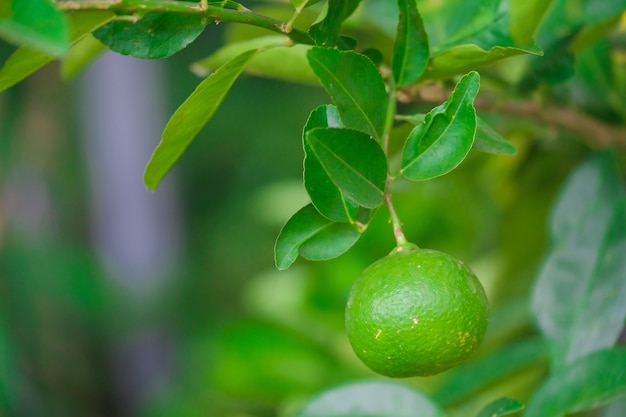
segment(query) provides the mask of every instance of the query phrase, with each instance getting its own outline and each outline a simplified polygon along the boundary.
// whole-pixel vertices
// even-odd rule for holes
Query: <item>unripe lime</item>
[[[488,303],[483,287],[475,275],[464,263],[445,253],[424,249],[407,249],[381,258],[364,270],[351,289],[346,309],[346,325],[348,337],[357,356],[372,370],[383,375],[394,377],[426,376],[436,374],[459,364],[470,356],[482,342],[488,323]]]

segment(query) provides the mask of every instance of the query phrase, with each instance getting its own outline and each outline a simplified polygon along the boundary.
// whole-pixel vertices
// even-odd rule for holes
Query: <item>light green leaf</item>
[[[158,59],[170,56],[183,49],[197,38],[202,33],[209,22],[208,18],[200,16],[193,16],[159,13],[149,13],[136,22],[125,20],[114,21],[94,32],[94,36],[114,51],[124,55],[130,55],[137,58],[152,59]]]
[[[0,92],[16,84],[26,78],[37,70],[51,62],[54,58],[51,56],[27,47],[20,47],[9,57],[0,70]],[[114,18],[114,14],[107,11],[81,11],[73,13],[68,16],[68,24],[70,28],[70,38],[73,44],[75,44],[88,34],[94,30],[110,21]]]
[[[246,65],[258,51],[250,50],[241,54],[224,64],[216,71],[199,84],[194,91],[181,105],[169,120],[163,132],[161,141],[155,150],[146,168],[144,175],[144,181],[149,190],[155,190],[160,182],[166,174],[206,123],[211,118]]]
[[[387,167],[385,154],[379,144],[364,132],[351,129],[331,128],[317,128],[307,132],[305,140],[306,159],[314,159],[325,172],[332,183],[346,199],[354,204],[369,208],[377,208],[383,200],[384,196]],[[331,184],[311,184],[308,180],[306,184],[307,190],[314,186],[322,188]]]
[[[338,386],[325,391],[313,398],[296,413],[294,417],[386,417],[390,416],[397,417],[444,417],[444,411],[423,393],[408,385],[393,381],[373,380],[371,381],[361,381]]]
[[[300,210],[289,219],[278,236],[275,247],[275,263],[277,268],[281,270],[289,268],[297,258],[298,254],[310,260],[326,260],[339,256],[347,251],[360,237],[359,231],[354,227],[346,223],[335,223],[320,215],[311,203]]]
[[[509,0],[510,6],[510,33],[512,38],[516,43],[521,45],[534,43],[533,37],[544,15],[551,5],[552,0]]]
[[[550,343],[552,366],[557,369],[591,352],[613,346],[618,339],[626,317],[626,256],[626,198],[614,160],[609,153],[599,153],[589,158],[573,171],[554,206],[549,227],[551,244],[537,278],[532,295],[533,312],[541,330]]]
[[[566,414],[590,410],[626,397],[626,349],[622,348],[613,349],[597,351],[589,355],[580,358],[552,375],[537,389],[528,402],[524,417],[561,417]]]
[[[75,43],[67,54],[63,58],[61,62],[61,75],[64,80],[70,80],[79,74],[91,63],[107,50],[107,47],[97,40],[90,34],[88,34],[79,41]]]
[[[420,15],[414,0],[398,0],[398,5],[400,12],[400,16],[393,50],[392,61],[392,70],[395,81],[398,86],[404,86],[417,81],[424,71],[428,62],[429,56],[429,48],[428,37],[426,32]]]
[[[520,411],[524,409],[524,404],[520,401],[505,397],[503,397],[489,404],[480,411],[475,417],[498,417],[507,415],[515,413]]]
[[[515,155],[517,152],[517,148],[508,141],[497,132],[483,119],[476,115],[477,127],[475,139],[473,144],[473,148],[480,151],[495,154]]]
[[[410,134],[404,146],[401,172],[406,178],[416,181],[429,179],[446,174],[460,164],[469,152],[473,144],[476,130],[476,115],[473,102],[479,88],[479,75],[475,72],[471,72],[460,80],[446,103],[437,107],[427,114],[425,121],[414,129]]]
[[[339,112],[346,127],[360,130],[380,139],[384,130],[387,102],[387,96],[383,79],[376,67],[369,58],[353,51],[341,51],[329,48],[315,47],[308,51],[307,56],[311,67],[332,99]]]
[[[10,2],[10,7],[0,15],[0,37],[19,46],[26,46],[45,54],[56,56],[61,55],[69,49],[70,45],[69,29],[64,15],[48,0],[14,0]]]

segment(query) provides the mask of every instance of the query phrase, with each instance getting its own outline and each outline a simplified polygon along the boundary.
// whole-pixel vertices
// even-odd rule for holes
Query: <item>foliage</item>
[[[351,249],[355,257],[381,244],[366,239],[379,239],[388,213],[397,246],[437,223],[437,215],[470,227],[477,218],[488,236],[496,222],[510,234],[506,251],[512,287],[519,276],[534,276],[529,302],[532,328],[507,339],[506,328],[526,321],[511,299],[504,298],[497,312],[503,312],[500,327],[495,316],[481,356],[452,370],[429,390],[414,384],[381,380],[344,383],[294,407],[294,416],[439,416],[460,411],[479,416],[502,416],[522,412],[524,416],[550,416],[599,411],[608,417],[626,395],[626,351],[621,347],[626,311],[626,196],[623,182],[626,106],[626,69],[624,65],[624,1],[505,1],[350,0],[259,2],[246,6],[233,1],[121,0],[0,0],[0,38],[16,47],[0,70],[0,92],[11,88],[56,59],[62,63],[64,73],[77,74],[105,49],[143,59],[162,59],[192,47],[211,23],[229,22],[226,39],[210,57],[198,57],[191,69],[204,78],[172,115],[145,170],[144,183],[153,192],[198,136],[245,72],[296,84],[321,86],[332,102],[313,107],[301,131],[304,188],[309,201],[286,221],[275,243],[275,267],[298,276],[298,258],[333,261]],[[284,358],[311,364],[307,369],[330,370],[347,356],[330,348],[327,357],[310,347],[334,332],[315,320],[270,311],[272,324],[293,329],[316,322],[321,338],[312,330],[293,338],[290,333],[277,331],[268,337],[289,352]],[[522,221],[493,219],[485,197],[472,192],[483,177],[495,178],[495,165],[500,164],[501,199],[528,205],[553,202],[547,228],[548,244],[537,269],[533,263],[541,248],[526,244],[541,227],[531,211],[508,206]],[[557,145],[565,164],[543,169],[550,174],[534,182],[535,190],[511,180],[514,175],[531,176],[533,156],[548,152]],[[524,383],[522,372],[530,370],[531,381],[520,390],[521,402],[501,390],[495,395],[480,396],[504,380]],[[320,385],[291,376],[284,378],[286,389],[298,385],[306,392],[332,384],[332,378],[319,377]],[[223,357],[239,364],[231,348],[242,343],[235,330],[222,344]],[[425,207],[428,192],[455,203],[450,207]],[[0,352],[15,353],[0,319]],[[560,140],[536,144],[508,139],[552,136]],[[228,388],[229,371],[216,366],[215,379]],[[263,378],[243,372],[263,391]],[[1,266],[9,277],[16,266],[7,260]],[[479,215],[469,212],[470,201],[477,200]],[[321,283],[318,291],[331,292],[332,285]],[[278,362],[269,343],[266,356]],[[408,202],[404,212],[392,199]],[[98,45],[76,59],[86,45]],[[361,377],[368,374],[349,370],[345,374]],[[432,235],[450,236],[440,227]],[[0,384],[0,394],[9,390],[6,384]],[[277,401],[276,391],[266,395]],[[463,232],[453,224],[454,235]],[[549,194],[558,186],[559,196]]]

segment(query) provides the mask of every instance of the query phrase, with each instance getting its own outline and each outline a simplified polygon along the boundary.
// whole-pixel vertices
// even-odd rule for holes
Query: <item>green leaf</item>
[[[423,393],[408,385],[396,382],[375,380],[373,381],[361,381],[338,386],[325,391],[313,398],[296,413],[294,417],[380,417],[384,416],[403,417],[444,417],[444,411]]]
[[[626,317],[626,259],[623,255],[626,251],[626,199],[614,158],[608,153],[598,153],[587,159],[574,170],[568,179],[553,209],[549,227],[551,244],[537,278],[532,295],[533,312],[541,330],[550,343],[552,364],[556,369],[591,352],[613,346],[618,339]]]
[[[64,54],[70,47],[69,29],[64,15],[48,0],[12,0],[9,9],[0,14],[0,37],[19,46],[24,45],[49,55],[56,56]]]
[[[553,374],[537,389],[528,402],[524,417],[561,417],[568,413],[574,413],[594,409],[615,400],[626,397],[626,348],[621,348],[598,351],[578,359],[568,366]]]
[[[477,115],[476,117],[477,123],[477,127],[475,139],[473,144],[473,148],[480,151],[495,154],[515,155],[517,152],[517,148],[508,141],[497,132],[485,121]]]
[[[252,49],[257,49],[284,44],[284,46],[268,49],[261,54],[257,54],[246,67],[246,73],[259,76],[293,82],[318,85],[320,83],[310,68],[306,55],[311,46],[300,44],[289,46],[290,42],[287,37],[280,35],[269,35],[238,42],[230,43],[220,48],[212,55],[193,64],[190,69],[197,75],[205,76],[224,63],[243,52]]]
[[[552,0],[509,0],[510,6],[510,33],[513,40],[518,44],[530,44],[534,42],[533,37],[544,15],[551,5]]]
[[[353,51],[341,51],[329,48],[313,47],[307,54],[310,66],[332,99],[339,112],[346,127],[360,130],[380,139],[384,131],[387,102],[387,96],[383,80],[378,70],[369,58]]]
[[[315,41],[316,45],[331,47],[336,46],[340,38],[341,27],[343,22],[352,14],[359,4],[361,0],[328,0],[326,15],[320,22],[310,27],[309,32],[310,37]]]
[[[114,21],[94,32],[94,36],[114,51],[124,55],[130,55],[137,58],[154,59],[164,58],[172,55],[183,49],[197,38],[204,30],[209,21],[206,17],[156,13],[152,13],[144,16],[136,22],[125,20]]]
[[[448,101],[432,110],[426,117],[423,123],[417,126],[410,134],[404,147],[401,173],[409,179],[416,181],[429,179],[446,174],[460,164],[469,152],[473,144],[476,130],[476,115],[473,102],[479,88],[480,78],[477,72],[470,72],[459,81]]]
[[[160,182],[187,147],[215,112],[246,65],[256,54],[258,50],[250,50],[241,54],[224,64],[216,71],[199,84],[194,91],[181,105],[169,120],[163,132],[161,141],[155,150],[146,168],[144,175],[144,181],[149,190],[155,190]]]
[[[429,50],[428,37],[426,32],[420,15],[414,0],[398,0],[398,6],[400,10],[400,16],[393,50],[392,61],[392,70],[395,82],[399,86],[404,86],[417,81],[424,71],[428,62],[429,56]]]
[[[387,171],[386,157],[380,145],[367,134],[353,129],[329,128],[316,128],[307,132],[305,139],[306,160],[315,160],[315,165],[305,164],[305,168],[309,170],[314,166],[322,169],[333,184],[321,183],[311,183],[310,178],[321,178],[318,174],[313,177],[307,175],[305,170],[305,185],[308,191],[312,188],[317,188],[316,192],[310,194],[311,198],[325,192],[325,188],[330,187],[333,192],[337,188],[343,197],[354,205],[358,205],[368,208],[376,208],[383,202]],[[325,209],[319,211],[324,214]]]
[[[332,105],[322,105],[312,111],[304,127],[302,140],[305,153],[304,168],[304,184],[307,192],[317,210],[328,219],[339,222],[353,222],[357,214],[358,206],[348,200],[334,184],[329,176],[317,158],[306,156],[313,152],[307,144],[306,139],[308,132],[316,128],[323,127],[344,127],[336,107]]]
[[[498,417],[507,415],[515,413],[520,411],[524,409],[524,404],[520,401],[505,397],[503,397],[489,404],[482,409],[475,417]]]
[[[53,57],[39,51],[26,47],[20,47],[9,57],[0,70],[0,92],[16,84],[26,78],[37,70],[51,62]],[[85,36],[91,32],[114,18],[114,14],[107,11],[80,11],[68,15],[68,24],[70,28],[70,37],[72,44],[76,44]]]
[[[64,80],[69,80],[75,77],[79,74],[91,63],[100,56],[107,50],[106,46],[101,43],[90,34],[88,34],[79,41],[75,43],[67,54],[63,58],[61,62],[61,75]]]
[[[278,236],[275,247],[275,263],[277,268],[281,270],[289,268],[297,258],[299,254],[309,260],[325,260],[337,257],[346,252],[360,237],[359,231],[354,227],[346,223],[335,223],[320,215],[311,203],[293,215],[287,222]]]
[[[312,6],[313,5],[319,2],[321,0],[290,0],[292,5],[297,9],[301,9]]]

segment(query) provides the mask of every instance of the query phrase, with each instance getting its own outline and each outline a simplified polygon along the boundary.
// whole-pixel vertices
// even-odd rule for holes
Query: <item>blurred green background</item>
[[[302,184],[301,130],[311,109],[330,100],[321,88],[246,76],[238,80],[217,113],[180,160],[168,180],[169,191],[148,205],[170,204],[177,209],[158,218],[156,229],[174,227],[174,236],[153,231],[152,239],[171,239],[172,262],[139,289],[124,282],[140,279],[112,267],[97,245],[98,195],[106,190],[94,186],[83,119],[85,111],[80,90],[86,88],[85,80],[62,81],[55,63],[0,95],[0,416],[203,416],[244,417],[287,416],[303,401],[328,385],[374,376],[351,352],[343,326],[343,313],[349,288],[362,269],[393,249],[393,236],[383,210],[355,247],[338,259],[318,264],[300,260],[290,269],[279,273],[273,266],[273,244],[283,223],[307,200]],[[423,183],[397,182],[393,195],[408,238],[419,246],[445,251],[469,263],[485,286],[493,310],[486,342],[468,367],[503,346],[514,346],[505,359],[521,361],[524,367],[472,397],[442,395],[462,373],[457,369],[432,378],[414,378],[406,380],[445,402],[454,417],[503,395],[524,400],[545,371],[538,349],[514,344],[535,334],[527,313],[529,290],[546,244],[545,227],[548,209],[568,171],[590,150],[575,134],[554,130],[530,119],[485,115],[499,131],[519,148],[516,157],[473,153],[458,169],[443,177]],[[604,39],[582,53],[574,65],[576,75],[552,88],[551,94],[563,102],[584,105],[588,111],[611,123],[623,117],[608,100],[597,100],[605,74],[609,60],[612,80],[626,80],[624,49]],[[219,47],[226,25],[209,27],[199,40],[175,57],[142,65],[158,66],[157,85],[165,98],[166,115],[142,121],[160,132],[170,115],[200,80],[188,71],[188,65]],[[526,58],[514,58],[482,70],[484,93],[530,63]],[[137,183],[150,151],[135,159],[139,175],[125,181]],[[0,57],[4,60],[14,48],[0,42]],[[126,200],[114,202],[123,210]]]

